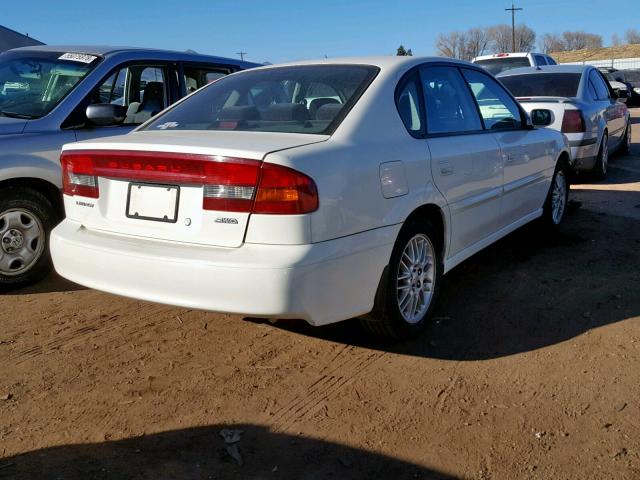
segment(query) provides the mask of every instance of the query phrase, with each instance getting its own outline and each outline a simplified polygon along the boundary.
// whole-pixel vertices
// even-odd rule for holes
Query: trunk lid
[[[237,181],[222,179],[219,168],[235,164],[241,170],[246,167],[258,169],[264,157],[273,152],[325,141],[329,136],[288,133],[211,131],[150,132],[144,131],[122,136],[70,144],[63,147],[63,155],[80,156],[85,152],[101,159],[126,170],[104,168],[84,177],[90,179],[97,175],[98,199],[80,189],[74,196],[65,195],[65,205],[67,217],[82,223],[87,229],[131,236],[212,246],[237,247],[243,243],[250,213],[243,211],[203,209],[203,196],[223,195],[227,198],[248,198],[254,192],[246,182],[241,186],[236,186]],[[211,172],[216,181],[198,180],[198,174],[205,170]],[[221,185],[211,188],[211,182]],[[187,170],[177,174],[185,165]],[[134,162],[137,169],[131,174]]]
[[[561,132],[564,113],[567,108],[572,109],[576,108],[571,102],[569,98],[561,97],[521,97],[517,99],[524,109],[529,114],[536,109],[546,109],[551,111],[553,115],[552,123],[546,127]]]

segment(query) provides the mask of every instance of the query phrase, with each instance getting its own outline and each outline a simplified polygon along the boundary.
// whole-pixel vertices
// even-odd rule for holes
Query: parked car
[[[626,81],[631,85],[634,92],[640,97],[640,69],[628,69],[624,71],[624,77]],[[639,100],[638,105],[640,105],[640,101]]]
[[[110,136],[126,133],[190,92],[224,75],[257,65],[225,58],[157,50],[110,47],[74,47],[37,46],[16,49],[0,54],[0,289],[22,285],[39,279],[51,269],[47,245],[50,229],[62,218],[60,151],[63,144],[73,141]]]
[[[599,69],[607,79],[614,90],[621,90],[624,88],[628,93],[628,99],[624,102],[629,106],[636,106],[640,104],[640,89],[635,90],[633,85],[627,80],[624,72],[613,68],[599,68]]]
[[[259,68],[233,74],[196,92],[129,135],[66,145],[62,154],[66,218],[52,233],[51,249],[55,268],[61,276],[93,288],[135,298],[254,317],[301,319],[318,326],[358,316],[371,331],[396,338],[416,335],[428,322],[444,273],[478,251],[522,225],[540,217],[553,226],[562,222],[569,192],[566,176],[569,153],[565,138],[554,130],[533,128],[525,112],[503,86],[481,68],[461,61],[407,57],[378,57],[320,61]]]
[[[592,66],[576,65],[547,66],[549,67],[515,69],[499,74],[498,78],[511,92],[532,116],[538,116],[536,109],[550,110],[552,114],[546,118],[548,126],[565,134],[569,138],[573,166],[578,171],[591,172],[603,179],[606,175],[608,166],[609,154],[618,150],[627,154],[631,144],[631,131],[632,125],[629,112],[625,104],[620,102],[600,71]]]
[[[556,65],[556,61],[550,56],[545,54],[525,52],[518,52],[516,53],[501,53],[479,56],[472,59],[472,63],[479,65],[494,75],[507,70],[515,68],[528,67],[534,67],[550,65]]]

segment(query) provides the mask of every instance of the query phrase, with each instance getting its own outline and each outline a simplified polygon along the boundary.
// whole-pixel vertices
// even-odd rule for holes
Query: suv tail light
[[[565,110],[561,129],[562,133],[580,133],[585,132],[585,125],[581,110]]]
[[[99,198],[98,177],[112,178],[135,181],[157,182],[167,184],[203,185],[203,210],[210,210],[270,214],[302,214],[314,212],[318,207],[318,195],[316,185],[310,177],[289,168],[273,164],[267,164],[254,160],[208,155],[156,152],[118,151],[63,151],[61,158],[63,174],[63,191],[65,195]]]

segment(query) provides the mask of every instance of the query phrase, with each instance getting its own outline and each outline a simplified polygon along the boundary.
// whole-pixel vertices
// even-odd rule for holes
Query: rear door
[[[454,255],[494,233],[500,226],[500,202],[503,178],[503,165],[498,144],[493,136],[484,131],[476,107],[463,78],[458,68],[449,66],[426,66],[421,68],[420,75],[426,111],[427,141],[432,157],[431,167],[434,180],[450,207],[451,223],[450,255]]]
[[[609,136],[609,149],[610,151],[618,145],[622,138],[626,124],[625,111],[625,106],[612,97],[610,90],[605,79],[601,73],[594,68],[589,74],[589,78],[596,94],[596,100],[606,122]]]
[[[555,151],[547,134],[539,129],[527,129],[520,109],[516,102],[496,80],[480,71],[469,69],[463,69],[464,76],[478,104],[484,126],[498,142],[504,162],[504,188],[501,209],[501,226],[507,226],[534,212],[542,207],[549,185],[549,179],[553,172],[555,160],[548,152]]]

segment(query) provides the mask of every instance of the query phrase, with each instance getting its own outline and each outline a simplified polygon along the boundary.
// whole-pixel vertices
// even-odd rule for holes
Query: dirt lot
[[[296,324],[282,325],[257,324],[232,317],[129,300],[75,286],[54,276],[41,284],[1,297],[0,321],[0,478],[97,479],[295,479],[639,479],[640,473],[640,156],[615,159],[607,181],[574,186],[573,207],[559,236],[541,236],[536,228],[524,227],[451,272],[434,324],[425,337],[402,345],[388,345],[363,337],[354,321],[318,330]],[[221,429],[243,430],[240,441],[224,445]],[[234,444],[241,456],[242,466],[225,449]],[[640,143],[640,123],[635,128],[635,140]]]

